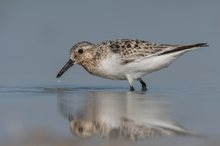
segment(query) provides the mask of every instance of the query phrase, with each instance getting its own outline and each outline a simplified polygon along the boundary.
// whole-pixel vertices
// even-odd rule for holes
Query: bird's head
[[[57,78],[60,78],[69,68],[75,64],[81,64],[84,62],[82,61],[87,61],[93,58],[93,52],[95,51],[93,51],[95,47],[95,44],[89,42],[83,41],[84,42],[80,42],[74,45],[70,50],[70,58],[69,60],[63,67],[59,72],[57,75]]]
[[[87,138],[92,137],[95,133],[96,132],[94,123],[92,121],[88,121],[75,118],[74,119],[70,121],[70,129],[73,134],[82,138]]]

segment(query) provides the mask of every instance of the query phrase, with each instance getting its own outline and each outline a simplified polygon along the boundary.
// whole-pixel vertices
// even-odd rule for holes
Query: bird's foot
[[[132,86],[130,86],[130,91],[133,92],[134,92],[134,87]]]
[[[141,91],[146,92],[148,90],[146,86],[142,86],[142,87]]]

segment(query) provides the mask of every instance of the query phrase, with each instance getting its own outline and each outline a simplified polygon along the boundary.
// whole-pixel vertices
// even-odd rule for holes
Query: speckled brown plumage
[[[114,53],[119,54],[124,61],[124,62],[121,63],[128,63],[140,58],[143,57],[154,54],[170,47],[177,47],[182,45],[161,44],[155,43],[154,43],[147,41],[140,40],[134,39],[120,39],[116,40],[111,40],[102,42],[96,45],[98,50],[100,49],[102,53],[107,51],[108,50],[112,51]]]

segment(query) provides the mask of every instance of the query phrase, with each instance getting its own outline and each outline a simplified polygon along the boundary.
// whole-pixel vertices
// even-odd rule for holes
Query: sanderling
[[[147,91],[146,83],[141,79],[145,75],[169,66],[172,62],[180,56],[187,52],[196,48],[209,46],[207,43],[200,43],[185,45],[160,44],[134,39],[119,39],[117,40],[112,40],[106,41],[96,44],[91,43],[86,41],[80,42],[74,45],[70,50],[70,59],[59,72],[56,78],[60,78],[65,71],[75,64],[78,64],[84,67],[90,74],[105,78],[116,80],[128,80],[130,87],[130,91],[134,91],[133,83],[135,79],[141,83],[142,87],[142,91]]]
[[[124,118],[122,118],[116,123],[111,123],[104,121],[98,120],[94,120],[80,119],[75,117],[72,119],[70,119],[70,129],[73,135],[77,136],[81,138],[89,138],[96,135],[101,137],[105,139],[126,140],[133,141],[156,138],[164,136],[190,136],[194,137],[198,136],[194,134],[189,131],[189,130],[185,129],[179,125],[175,125],[175,124],[171,125],[163,126],[152,124],[145,123],[141,123],[136,121]],[[172,126],[171,128],[168,126]]]

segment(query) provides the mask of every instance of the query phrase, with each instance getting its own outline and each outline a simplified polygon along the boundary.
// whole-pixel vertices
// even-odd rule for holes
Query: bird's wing
[[[99,44],[98,43],[99,48],[102,48],[110,50],[111,52],[119,55],[122,61],[122,64],[126,64],[142,58],[150,57],[170,48],[177,46],[178,45],[160,44],[154,43],[146,41],[138,40],[125,39],[121,39],[121,40],[110,41],[106,41]]]
[[[122,61],[122,64],[126,64],[131,62],[140,60],[144,58],[151,57],[157,55],[164,55],[170,53],[172,53],[189,49],[197,47],[204,47],[208,45],[206,43],[202,43],[190,45],[180,45],[162,44],[154,43],[146,41],[130,39],[122,39],[120,40],[109,41],[101,42],[102,43],[98,44],[99,48],[103,48],[106,50],[110,50],[111,52],[119,55]]]

